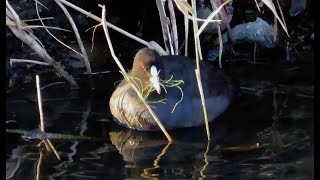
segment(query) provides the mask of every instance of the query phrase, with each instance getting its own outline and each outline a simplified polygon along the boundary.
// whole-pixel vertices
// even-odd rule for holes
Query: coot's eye
[[[146,66],[141,65],[141,67],[144,71],[148,71],[147,70],[145,67]]]

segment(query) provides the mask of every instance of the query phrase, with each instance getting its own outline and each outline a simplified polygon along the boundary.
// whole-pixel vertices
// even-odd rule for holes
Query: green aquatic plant
[[[152,92],[157,91],[149,81],[145,87],[144,87],[141,80],[140,79],[135,77],[129,76],[129,78],[136,86],[141,93],[143,97],[143,98],[147,103],[152,104],[161,103],[166,104],[167,98],[163,98],[158,100],[148,100],[148,98]],[[182,80],[177,80],[173,79],[173,74],[169,79],[165,80],[159,80],[160,87],[161,86],[162,86],[166,94],[167,92],[167,88],[178,88],[181,93],[181,97],[179,101],[175,104],[171,112],[172,113],[173,113],[176,107],[183,99],[183,91],[180,85],[185,82]],[[138,98],[135,104],[136,105],[142,101]],[[154,108],[156,107],[152,106],[150,106]],[[121,72],[120,72],[121,74],[123,73]]]

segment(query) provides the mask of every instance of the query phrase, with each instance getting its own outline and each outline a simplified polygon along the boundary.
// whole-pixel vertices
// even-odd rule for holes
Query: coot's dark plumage
[[[167,130],[177,128],[199,126],[204,124],[203,112],[197,82],[195,75],[195,62],[188,57],[171,55],[169,56],[160,56],[156,51],[149,49],[142,49],[135,56],[132,69],[128,74],[135,79],[140,79],[144,87],[150,84],[150,79],[155,79],[154,74],[154,70],[159,71],[159,78],[163,80],[170,79],[173,75],[173,79],[185,81],[180,86],[183,91],[183,100],[178,104],[172,114],[172,111],[176,103],[180,101],[181,97],[181,91],[177,88],[166,88],[167,92],[163,89],[158,89],[159,92],[155,91],[148,97],[147,101],[154,101],[165,98],[167,99],[166,103],[152,103],[153,110]],[[143,103],[139,103],[137,94],[124,79],[117,87],[111,96],[109,104],[111,112],[117,122],[130,128],[135,129],[148,131],[155,130],[160,130],[157,124],[146,108]],[[234,93],[234,86],[230,78],[226,76],[223,72],[212,65],[201,60],[200,64],[202,81],[207,109],[208,119],[210,122],[225,111],[229,105]]]

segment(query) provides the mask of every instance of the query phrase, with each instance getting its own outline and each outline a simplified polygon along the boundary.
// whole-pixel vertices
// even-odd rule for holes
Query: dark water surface
[[[21,95],[26,99],[36,100],[34,93],[27,88],[7,97],[7,121],[14,120],[7,123],[7,128],[18,129],[29,131],[24,137],[14,133],[6,133],[6,173],[7,179],[58,179],[137,179],[148,178],[181,179],[201,178],[216,179],[313,179],[314,173],[314,120],[313,116],[314,112],[313,98],[297,95],[296,91],[291,91],[287,94],[281,93],[285,86],[278,86],[277,92],[271,76],[261,77],[247,74],[245,79],[239,76],[241,86],[271,88],[270,93],[247,93],[243,90],[224,114],[210,124],[212,139],[211,143],[206,141],[205,127],[179,129],[169,132],[175,142],[168,144],[165,137],[161,132],[139,132],[120,127],[112,121],[108,105],[109,98],[114,88],[108,88],[102,93],[88,94],[63,90],[66,85],[55,85],[42,90],[46,132],[61,134],[48,136],[60,155],[62,160],[58,160],[53,153],[47,152],[44,145],[37,146],[41,141],[34,136],[40,134],[32,130],[37,130],[39,122],[38,108],[36,103],[27,102]],[[90,136],[95,139],[87,140],[76,137],[66,140],[62,134]],[[288,86],[298,85],[302,80],[292,82],[286,81]],[[104,83],[112,84],[114,79],[106,78]],[[254,147],[258,142],[261,148],[248,148],[249,144]],[[249,72],[256,74],[259,70]],[[113,77],[112,73],[106,77]],[[116,79],[121,78],[118,74]],[[303,84],[304,88],[309,85]],[[275,71],[266,70],[271,73]]]

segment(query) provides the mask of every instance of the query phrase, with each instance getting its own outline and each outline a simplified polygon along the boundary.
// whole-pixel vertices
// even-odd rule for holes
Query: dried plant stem
[[[201,81],[200,68],[199,55],[198,51],[198,47],[197,43],[199,43],[198,40],[197,31],[198,33],[198,24],[195,20],[197,16],[196,10],[195,12],[194,10],[193,19],[193,29],[194,33],[195,49],[196,61],[196,65],[195,74],[197,79],[199,91],[201,99],[203,109],[204,119],[206,126],[207,138],[209,142],[211,139],[209,125],[207,116],[207,112],[205,102],[202,85]],[[193,9],[196,9],[196,4],[195,0],[192,0],[192,5]]]
[[[51,141],[49,141],[51,140],[47,138],[46,137],[45,142],[47,142],[53,152],[59,161],[60,159],[61,161],[61,159],[58,153],[54,147]]]
[[[164,5],[162,5],[166,2],[161,0],[156,0],[156,2],[160,18],[160,19],[162,30],[163,37],[166,50],[167,53],[170,54],[174,54],[172,39],[171,37],[166,15],[165,12]]]
[[[52,59],[45,49],[43,49],[41,45],[36,41],[34,35],[32,34],[27,34],[27,33],[23,31],[19,31],[18,29],[8,26],[13,33],[22,41],[25,43],[31,48],[45,61],[47,61],[47,63],[53,66],[57,71],[60,75],[61,75],[71,84],[72,88],[78,88],[78,86],[76,82],[73,77],[69,75],[59,63]]]
[[[184,55],[187,56],[188,56],[188,40],[189,26],[189,21],[185,16],[184,18],[185,32],[185,51]]]
[[[17,26],[19,31],[21,31],[21,26],[22,24],[18,15],[14,10],[8,1],[6,0],[6,7],[9,11],[11,13],[8,13],[6,12],[7,15],[11,15],[11,16],[10,18],[14,20],[15,23],[16,21]]]
[[[24,30],[20,28],[19,29],[20,25],[25,25],[25,23],[21,23],[20,21],[15,18],[20,18],[14,15],[15,14],[16,14],[12,8],[11,7],[12,11],[10,9],[11,5],[7,2],[6,7],[7,5],[6,16],[6,23],[7,27],[11,30],[13,34],[32,49],[45,61],[50,65],[52,65],[60,75],[64,77],[71,85],[72,88],[78,88],[78,86],[76,82],[73,77],[69,75],[59,63],[52,59],[45,49],[43,47],[40,41],[38,41],[36,35],[35,37],[29,29]],[[15,25],[17,26],[11,26],[9,25],[13,23],[17,24]]]
[[[258,43],[254,42],[254,47],[253,58],[253,62],[256,63],[256,56],[257,44]]]
[[[287,29],[287,27],[285,19],[280,5],[279,0],[276,0],[279,10],[281,17],[282,20],[285,28]]]
[[[44,121],[43,117],[42,104],[41,93],[40,86],[40,82],[39,75],[36,75],[36,82],[37,92],[38,104],[40,119],[40,129],[43,133],[44,131]]]
[[[77,11],[78,11],[83,14],[101,23],[102,19],[92,14],[91,13],[84,10],[65,0],[57,0],[59,1],[65,5]],[[145,45],[148,46],[148,42],[144,41],[144,40],[125,31],[110,23],[106,21],[105,20],[106,25],[112,29],[113,29],[117,31],[122,34],[123,34],[130,38],[135,40],[140,43]]]
[[[46,30],[48,34],[58,42],[70,50],[81,56],[83,55],[73,49],[63,42],[53,35],[49,30],[42,20],[42,18],[40,16],[38,9],[38,3],[40,4],[42,4],[37,1],[35,1],[36,3],[35,2],[36,6],[36,12],[40,22],[45,30]]]
[[[211,139],[210,131],[209,126],[207,115],[206,105],[203,91],[201,79],[200,72],[197,68],[195,71],[195,72],[197,79],[199,91],[201,99],[201,101],[203,109],[204,119],[206,126],[207,138],[209,142]]]
[[[257,1],[258,0],[254,0],[257,8],[260,13],[261,11],[259,5]]]
[[[219,24],[217,24],[218,35],[219,43],[219,68],[222,68],[222,58],[223,46],[222,37],[221,30]]]
[[[10,59],[10,63],[12,66],[12,63],[29,63],[41,65],[48,66],[51,65],[45,62],[42,62],[34,60],[20,59]]]
[[[289,35],[285,24],[280,18],[278,15],[274,5],[272,1],[268,0],[262,0],[265,5],[272,11],[274,15],[277,19],[281,25],[283,29],[287,35],[289,37],[291,36]]]
[[[36,75],[36,82],[37,92],[38,104],[40,120],[40,130],[43,132],[45,132],[44,126],[44,122],[42,106],[42,100],[41,95],[40,80],[39,75]],[[48,138],[45,138],[44,141],[48,143],[51,149],[59,160],[61,160],[60,156],[59,155],[51,142]]]
[[[156,122],[159,126],[162,131],[170,142],[172,141],[172,139],[160,121],[147,103],[144,99],[140,92],[137,88],[132,82],[128,76],[125,70],[119,60],[116,56],[114,52],[113,48],[109,35],[105,19],[105,6],[102,6],[102,23],[104,31],[109,47],[111,54],[121,71],[124,76],[124,78],[130,85],[135,91],[140,99],[144,104]]]
[[[180,11],[181,12],[183,13],[186,18],[193,21],[194,19],[193,17],[188,14],[188,13],[193,14],[194,11],[192,7],[188,4],[187,0],[174,0],[175,3],[177,7]],[[200,22],[204,22],[207,20],[205,19],[201,19],[196,17],[195,20]],[[221,22],[221,20],[208,20],[211,22]]]
[[[33,19],[23,20],[23,22],[37,21],[41,19],[42,20],[51,20],[55,18],[53,17],[43,17],[45,18],[42,18],[38,19],[40,18]]]
[[[20,28],[24,30],[24,29],[31,30],[29,29],[41,28],[45,28],[45,27],[38,25],[24,25],[21,27]],[[69,30],[57,27],[46,26],[46,28],[50,29],[59,30],[67,32],[72,32]],[[10,26],[17,26],[17,24],[12,22],[9,22],[5,25]]]
[[[174,51],[174,55],[178,55],[178,47],[179,49],[178,40],[177,27],[176,22],[175,13],[173,5],[172,0],[168,0],[168,6],[170,14],[170,18],[172,31],[173,41]]]
[[[112,24],[106,21],[105,20],[106,25],[112,29],[119,32],[120,33],[150,48],[157,50],[160,55],[166,55],[168,54],[160,45],[153,41],[148,42],[123,30]],[[87,16],[99,22],[100,23],[102,23],[102,19],[101,18],[94,15],[89,12],[86,11],[65,0],[57,0],[59,1],[65,5]],[[78,54],[77,51],[76,53]],[[72,51],[74,51],[73,49]]]
[[[196,35],[199,36],[208,24],[212,18],[216,16],[223,7],[223,6],[229,2],[231,0],[228,0],[225,2],[218,8],[211,13],[206,20],[201,26],[199,29],[199,32],[198,30]]]
[[[94,89],[94,84],[92,76],[92,73],[88,56],[85,49],[82,41],[78,30],[70,14],[67,10],[62,3],[57,0],[54,1],[60,6],[60,7],[63,11],[68,19],[72,27],[76,37],[78,43],[81,50],[82,56],[83,54],[83,59],[86,67],[89,78],[89,82],[90,82],[91,89]]]

